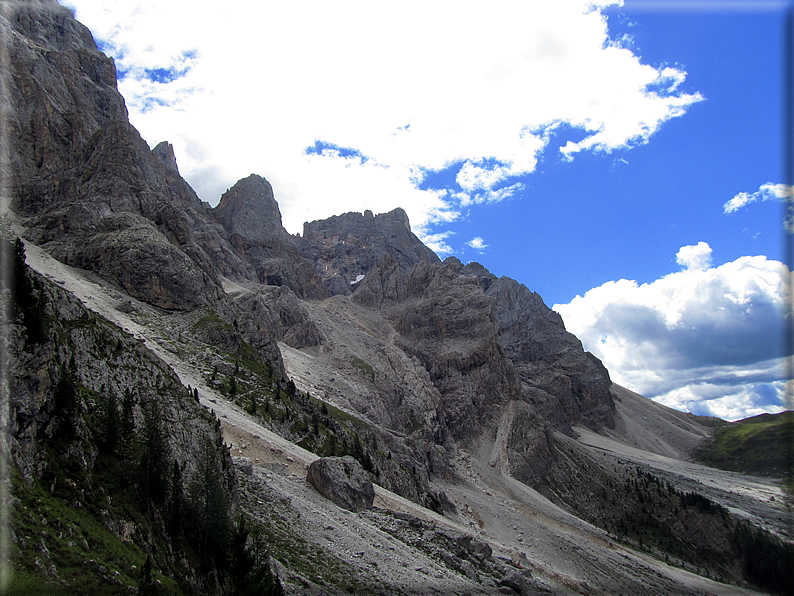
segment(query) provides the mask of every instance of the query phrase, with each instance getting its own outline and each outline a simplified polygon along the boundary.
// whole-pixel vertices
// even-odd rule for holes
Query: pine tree
[[[170,450],[160,419],[160,414],[155,401],[151,401],[144,410],[144,425],[142,431],[142,447],[139,465],[139,486],[140,496],[145,500],[149,500],[156,506],[164,505],[168,492]]]
[[[191,484],[190,494],[192,511],[195,517],[199,551],[205,563],[208,564],[212,561],[220,561],[224,555],[229,542],[231,531],[230,506],[228,497],[222,481],[223,477],[215,448],[209,439],[205,439],[202,443],[197,470]]]
[[[40,343],[44,338],[44,301],[41,290],[37,287],[26,263],[26,259],[24,242],[17,237],[14,244],[13,265],[13,282],[12,289],[15,314],[21,314],[23,323],[27,332],[27,340],[32,344]]]
[[[142,569],[138,587],[138,592],[139,596],[158,596],[162,593],[152,577],[152,568],[153,562],[151,554],[149,553]]]
[[[167,504],[166,510],[168,529],[172,539],[176,539],[181,533],[185,515],[184,489],[182,475],[182,471],[178,461],[174,460],[172,470],[169,498]]]
[[[55,388],[53,397],[54,407],[54,415],[62,419],[62,421],[56,432],[57,437],[70,442],[75,436],[74,414],[77,408],[79,396],[76,377],[75,379],[75,366],[73,360],[67,369],[61,371],[61,376],[58,383]]]
[[[135,424],[134,413],[134,400],[128,387],[126,388],[122,404],[121,426],[119,452],[122,465],[122,476],[123,480],[128,481],[130,476],[130,467],[135,458],[136,446]]]
[[[104,398],[102,405],[102,433],[101,448],[107,454],[113,456],[117,455],[119,444],[119,436],[121,428],[121,420],[118,407],[118,399],[113,391],[109,390],[106,394],[103,390]]]
[[[271,570],[267,550],[259,533],[251,532],[245,517],[241,517],[233,534],[230,545],[228,560],[228,580],[230,592],[238,596],[279,596],[283,595],[283,589],[278,579]]]

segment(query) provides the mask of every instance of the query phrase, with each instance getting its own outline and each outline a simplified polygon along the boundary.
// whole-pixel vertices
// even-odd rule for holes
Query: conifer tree
[[[181,533],[185,515],[184,489],[182,475],[182,470],[178,462],[175,459],[173,462],[169,495],[166,510],[168,529],[172,539],[176,539]]]
[[[229,542],[231,531],[230,506],[228,497],[222,481],[223,477],[215,448],[209,439],[205,439],[202,443],[197,470],[191,483],[190,494],[192,511],[195,517],[199,551],[205,563],[209,564],[213,560],[217,562],[224,556]]]
[[[105,392],[103,387],[103,392],[104,397],[102,405],[102,437],[101,446],[103,451],[109,455],[116,456],[119,445],[119,436],[121,428],[121,420],[118,407],[118,399],[112,390]]]
[[[12,289],[15,314],[21,314],[23,323],[27,332],[27,340],[32,344],[40,343],[44,338],[44,301],[40,289],[36,285],[29,271],[26,261],[24,241],[17,237],[14,244],[13,263],[14,267]]]
[[[125,481],[129,480],[130,474],[130,467],[135,458],[136,444],[134,410],[134,399],[129,388],[126,388],[122,402],[119,454],[122,465],[122,477]]]
[[[139,596],[158,596],[162,593],[152,577],[152,568],[153,562],[151,553],[149,553],[142,569],[138,587],[138,592]]]
[[[281,596],[284,592],[278,577],[273,574],[269,564],[267,550],[259,533],[251,531],[245,517],[241,517],[231,539],[228,555],[228,582],[231,593],[240,596]]]
[[[230,397],[234,398],[236,396],[238,388],[237,387],[237,382],[236,378],[233,374],[229,379],[229,393]]]
[[[139,484],[140,496],[145,500],[149,500],[158,507],[164,504],[168,494],[168,487],[170,467],[170,449],[161,423],[159,410],[155,402],[151,401],[144,410],[144,425],[142,431],[141,457],[139,464]]]

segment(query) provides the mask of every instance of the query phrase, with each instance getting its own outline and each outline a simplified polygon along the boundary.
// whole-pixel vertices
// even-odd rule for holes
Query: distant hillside
[[[778,477],[791,476],[791,459],[794,449],[794,412],[789,411],[778,414],[765,414],[722,425],[716,428],[713,438],[706,442],[697,453],[697,458],[705,464],[722,469],[757,475]]]

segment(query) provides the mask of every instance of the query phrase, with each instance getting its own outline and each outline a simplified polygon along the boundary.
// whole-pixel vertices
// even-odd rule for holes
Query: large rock
[[[359,512],[372,507],[375,493],[373,484],[360,463],[350,456],[343,457],[329,457],[316,460],[309,466],[307,480],[318,492],[341,507],[354,512]]]

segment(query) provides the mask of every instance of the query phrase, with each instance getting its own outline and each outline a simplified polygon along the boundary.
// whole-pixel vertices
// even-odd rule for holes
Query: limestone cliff
[[[375,215],[368,210],[364,214],[350,213],[304,224],[302,252],[305,257],[314,261],[317,272],[330,294],[348,295],[372,267],[387,253],[404,269],[420,262],[439,263],[439,258],[412,233],[407,215],[404,210],[398,208],[388,213]]]
[[[1,23],[8,48],[11,71],[7,80],[12,111],[11,138],[13,208],[27,219],[27,237],[64,262],[95,271],[131,294],[164,308],[192,308],[216,299],[221,295],[220,281],[203,250],[193,240],[184,221],[203,209],[193,190],[152,152],[128,121],[124,100],[117,90],[114,62],[98,50],[89,31],[53,0],[10,3],[9,18]],[[169,233],[177,242],[167,241]]]
[[[237,183],[221,197],[220,203],[212,212],[228,233],[228,239],[236,254],[240,256],[254,272],[254,280],[266,285],[287,286],[300,297],[309,299],[325,297],[326,293],[315,273],[312,261],[301,256],[296,239],[289,235],[282,226],[281,215],[270,184],[267,180],[256,175],[251,175]]]
[[[615,426],[615,408],[610,391],[611,383],[608,372],[601,362],[591,354],[584,351],[581,342],[572,334],[566,331],[561,316],[547,307],[540,296],[516,281],[506,277],[497,278],[478,263],[471,263],[464,267],[453,264],[462,275],[471,276],[478,280],[486,295],[496,299],[495,320],[500,343],[524,383],[528,401],[534,404],[543,417],[557,427],[564,429],[576,424],[584,424],[596,429]]]

